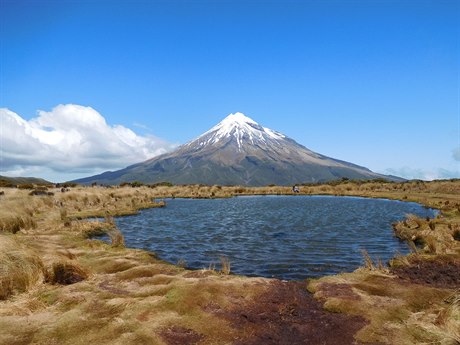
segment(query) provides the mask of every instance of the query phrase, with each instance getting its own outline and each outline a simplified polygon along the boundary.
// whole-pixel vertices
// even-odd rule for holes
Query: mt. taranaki
[[[176,184],[236,185],[253,186],[262,186],[270,184],[283,185],[311,182],[322,182],[341,178],[360,179],[393,178],[383,175],[377,174],[361,166],[327,157],[309,150],[292,139],[276,131],[263,127],[242,113],[235,113],[228,116],[218,124],[194,140],[173,151],[114,172],[108,172],[74,181],[86,184],[95,182],[105,184],[139,181],[145,183],[154,183],[166,181]]]

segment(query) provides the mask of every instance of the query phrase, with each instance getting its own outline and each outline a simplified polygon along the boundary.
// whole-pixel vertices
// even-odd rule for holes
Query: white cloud
[[[453,156],[454,160],[459,161],[460,161],[460,147],[459,147],[455,149],[454,149],[452,154]]]
[[[27,121],[17,114],[5,108],[0,108],[0,174],[15,176],[26,176],[29,172],[38,177],[52,176],[62,181],[77,177],[76,173],[85,176],[108,170],[119,169],[131,164],[143,161],[170,150],[176,146],[151,135],[141,136],[126,127],[119,125],[112,126],[107,123],[104,117],[92,108],[78,105],[68,104],[56,106],[51,112],[39,111],[38,117]]]
[[[418,168],[402,167],[400,168],[391,168],[387,169],[382,173],[386,174],[393,175],[401,177],[408,179],[417,179],[430,181],[431,180],[441,179],[460,178],[460,170],[450,170],[441,168],[429,170],[420,169]]]

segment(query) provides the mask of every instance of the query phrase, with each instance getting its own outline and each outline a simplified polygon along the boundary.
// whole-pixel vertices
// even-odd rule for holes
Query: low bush
[[[26,183],[28,184],[21,184],[17,185],[17,188],[20,189],[33,189],[34,187],[34,185],[32,184]]]
[[[163,181],[164,182],[160,182],[148,185],[148,187],[153,188],[163,186],[167,187],[171,187],[174,185],[171,182]]]
[[[74,188],[80,185],[77,183],[70,182],[66,182],[64,183],[58,183],[56,184],[56,188]]]
[[[54,194],[53,192],[49,192],[45,190],[37,188],[33,190],[28,194],[31,196],[53,196]]]
[[[16,185],[14,184],[10,181],[4,179],[0,179],[0,187],[12,188],[16,188]]]

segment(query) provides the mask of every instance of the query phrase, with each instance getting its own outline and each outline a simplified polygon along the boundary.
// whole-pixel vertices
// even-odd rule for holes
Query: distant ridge
[[[331,158],[314,152],[281,133],[262,126],[241,112],[229,115],[218,124],[195,139],[173,151],[117,171],[109,172],[73,181],[85,184],[95,183],[110,184],[138,181],[145,183],[154,183],[166,181],[176,184],[189,184],[261,186],[270,184],[289,185],[300,183],[326,182],[343,178],[356,179],[377,179],[398,180],[398,178],[375,173],[364,167],[351,163]]]
[[[10,183],[14,185],[23,184],[40,184],[49,185],[54,184],[44,179],[32,177],[9,177],[0,175],[0,184],[2,181],[5,182]]]

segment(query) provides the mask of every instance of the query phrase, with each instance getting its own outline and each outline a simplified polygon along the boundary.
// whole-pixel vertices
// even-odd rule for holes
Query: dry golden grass
[[[324,301],[326,310],[364,316],[371,323],[357,333],[357,340],[364,342],[375,342],[385,344],[456,344],[460,322],[460,311],[458,307],[458,293],[448,289],[441,289],[415,284],[402,283],[392,275],[380,272],[364,270],[358,270],[352,273],[322,278],[309,283],[309,290],[313,292],[316,298]],[[332,286],[349,286],[350,292],[333,296],[328,295],[326,287]],[[446,302],[450,296],[454,296],[451,302]]]
[[[44,204],[43,200],[27,200],[27,191],[23,191],[11,189],[6,189],[1,201],[2,206],[0,209],[0,232],[8,232],[15,233],[23,229],[30,229],[36,227],[36,215],[40,207],[44,208]]]
[[[209,271],[190,271],[161,261],[145,251],[124,248],[122,236],[114,225],[113,216],[135,214],[140,208],[165,206],[161,199],[173,197],[196,198],[220,198],[238,195],[292,194],[291,187],[249,187],[198,186],[123,187],[125,188],[77,187],[63,193],[58,189],[48,189],[54,196],[28,196],[28,190],[0,188],[4,193],[0,199],[0,224],[13,224],[2,226],[0,235],[1,291],[4,300],[0,302],[0,344],[85,344],[89,342],[105,344],[166,344],[161,332],[173,325],[192,330],[201,336],[201,344],[229,344],[238,336],[238,329],[207,310],[230,307],[236,299],[249,300],[256,299],[267,279],[230,276],[230,260],[222,262],[221,273]],[[323,278],[310,282],[309,288],[328,310],[365,316],[371,323],[357,334],[358,340],[394,344],[412,344],[427,343],[452,344],[458,341],[459,317],[458,291],[402,282],[392,275],[387,268],[369,258],[368,267],[352,273]],[[364,183],[350,182],[317,186],[300,186],[300,194],[309,195],[320,194],[377,197],[418,202],[441,210],[443,214],[433,220],[410,217],[394,227],[399,237],[418,243],[417,258],[460,255],[460,181],[438,181],[429,183],[421,182],[395,183],[369,182]],[[360,298],[328,294],[323,283],[345,285]],[[392,262],[393,267],[411,265],[411,257],[400,256]],[[95,234],[111,234],[112,244],[91,239]],[[65,286],[67,275],[82,277]],[[85,221],[87,217],[101,217],[98,221]]]
[[[40,258],[36,253],[20,244],[17,239],[11,236],[0,234],[0,300],[6,299],[15,293],[25,292],[32,286],[42,280],[45,272],[43,264]]]
[[[110,236],[111,241],[111,245],[114,247],[124,247],[124,238],[121,232],[117,227],[113,228],[108,231],[108,235]]]
[[[231,270],[230,258],[223,256],[220,257],[221,267],[221,273],[227,275],[229,275]]]
[[[374,270],[375,269],[373,261],[366,250],[363,249],[361,252],[364,259],[364,264],[366,268],[370,270]]]
[[[458,240],[455,240],[455,233],[459,227],[459,223],[458,217],[438,217],[434,219],[423,219],[413,215],[409,215],[406,219],[393,225],[396,236],[411,243],[412,242],[419,246],[422,251],[426,253],[438,254],[449,253],[455,253],[458,249]]]

